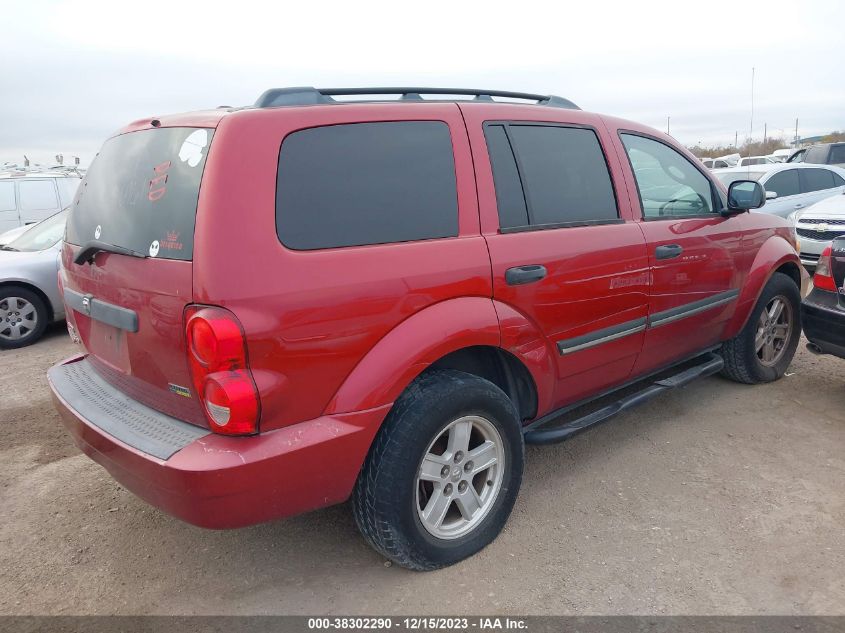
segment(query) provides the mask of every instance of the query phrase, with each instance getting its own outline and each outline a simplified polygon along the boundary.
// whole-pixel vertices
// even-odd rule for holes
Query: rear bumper
[[[79,389],[61,377],[69,365],[83,361],[85,357],[75,357],[52,367],[48,377],[55,405],[76,444],[84,453],[104,467],[122,485],[149,503],[189,523],[208,528],[234,528],[292,515],[341,502],[348,498],[375,433],[390,406],[360,412],[327,416],[250,437],[227,437],[195,429],[185,429],[185,423],[150,409],[145,415],[155,416],[156,435],[172,431],[180,445],[168,458],[159,457],[139,448],[132,435],[117,430],[124,421],[127,401],[134,416],[139,404],[112,387],[113,393],[100,385],[96,400],[101,414],[104,410],[114,425],[106,430],[102,415],[92,415],[90,408],[83,415]],[[168,450],[155,450],[144,444],[145,449],[164,455]]]
[[[838,308],[838,297],[835,293],[814,288],[801,305],[803,331],[808,340],[818,346],[822,352],[845,358],[845,310]]]

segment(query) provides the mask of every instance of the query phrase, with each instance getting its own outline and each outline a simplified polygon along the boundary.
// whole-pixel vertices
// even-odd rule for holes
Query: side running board
[[[615,415],[671,389],[685,385],[698,378],[715,374],[723,368],[724,362],[720,355],[709,353],[697,359],[698,363],[692,366],[686,364],[675,373],[667,377],[665,372],[659,375],[659,379],[645,379],[639,383],[644,387],[584,416],[547,428],[567,410],[563,409],[562,413],[554,412],[534,422],[524,429],[524,441],[530,444],[548,444],[566,441],[581,432],[608,420]]]

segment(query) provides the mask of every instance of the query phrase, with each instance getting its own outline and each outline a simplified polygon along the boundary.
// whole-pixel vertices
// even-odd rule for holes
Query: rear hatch
[[[202,176],[214,129],[191,127],[162,127],[124,133],[108,140],[89,169],[71,208],[62,256],[62,279],[69,318],[97,371],[109,382],[131,397],[158,410],[194,424],[207,425],[201,407],[194,393],[185,352],[183,310],[192,300],[192,265],[194,229]],[[74,264],[74,257],[87,246],[92,254],[90,263]]]

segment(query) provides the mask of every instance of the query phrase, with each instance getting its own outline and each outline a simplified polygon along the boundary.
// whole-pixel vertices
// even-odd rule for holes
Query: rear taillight
[[[827,246],[818,260],[817,265],[813,279],[813,283],[816,288],[836,292],[837,290],[836,284],[832,276],[831,256],[832,250],[831,246]]]
[[[189,306],[185,312],[187,349],[195,394],[201,399],[211,430],[218,433],[230,435],[247,435],[257,433],[260,410],[260,405],[256,386],[248,366],[243,329],[234,314],[220,307]]]

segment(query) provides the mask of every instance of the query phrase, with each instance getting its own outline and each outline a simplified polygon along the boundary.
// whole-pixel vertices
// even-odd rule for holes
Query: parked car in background
[[[793,150],[789,149],[776,149],[772,154],[768,156],[773,162],[786,162],[791,154],[792,154]]]
[[[808,148],[801,148],[792,152],[785,162],[790,163],[799,163],[803,162],[805,156]]]
[[[817,262],[824,249],[831,244],[831,241],[845,234],[845,194],[831,196],[800,211],[796,211],[792,220],[796,227],[796,232],[800,242],[800,255],[802,263],[810,269],[815,268]]]
[[[704,166],[710,169],[719,168],[724,168],[729,167],[732,165],[723,159],[701,159]]]
[[[21,235],[7,244],[0,247],[0,349],[19,348],[36,342],[41,336],[49,323],[63,319],[65,312],[58,285],[57,275],[62,241],[68,212],[62,211],[29,228]]]
[[[814,145],[808,148],[801,161],[805,163],[845,166],[845,141],[838,143],[831,143]]]
[[[29,224],[34,224],[53,215],[70,204],[81,181],[81,174],[72,168],[42,169],[25,168],[0,172],[0,233]]]
[[[803,301],[801,306],[803,330],[809,342],[808,349],[818,354],[831,354],[845,359],[845,297],[842,290],[845,285],[845,238],[834,239],[831,245],[826,246],[818,260],[813,282],[813,288]]]
[[[767,156],[754,156],[750,157],[744,157],[739,160],[736,165],[738,167],[743,167],[753,165],[772,164],[778,162]]]
[[[823,199],[845,192],[845,169],[833,166],[781,163],[713,170],[716,176],[726,187],[736,180],[752,180],[760,182],[766,190],[767,200],[766,205],[759,211],[786,217],[796,211],[803,209]]]
[[[778,380],[789,366],[800,337],[800,286],[809,279],[796,253],[792,228],[781,218],[746,211],[766,203],[762,185],[745,179],[724,188],[696,157],[669,136],[641,124],[582,111],[564,97],[458,90],[474,100],[443,98],[456,90],[377,88],[325,90],[293,88],[266,91],[252,108],[223,109],[138,120],[105,142],[69,215],[60,275],[70,331],[81,339],[80,355],[51,367],[48,377],[62,419],[79,447],[137,495],[190,523],[229,529],[347,501],[363,536],[382,555],[404,566],[425,571],[455,563],[479,551],[497,536],[511,512],[523,476],[524,444],[560,442],[652,396],[719,370],[735,381],[752,384]],[[536,104],[493,102],[490,96],[531,100]],[[401,99],[372,102],[373,94],[403,95]],[[361,102],[334,101],[338,95],[359,95]],[[594,401],[624,387],[609,404]]]

